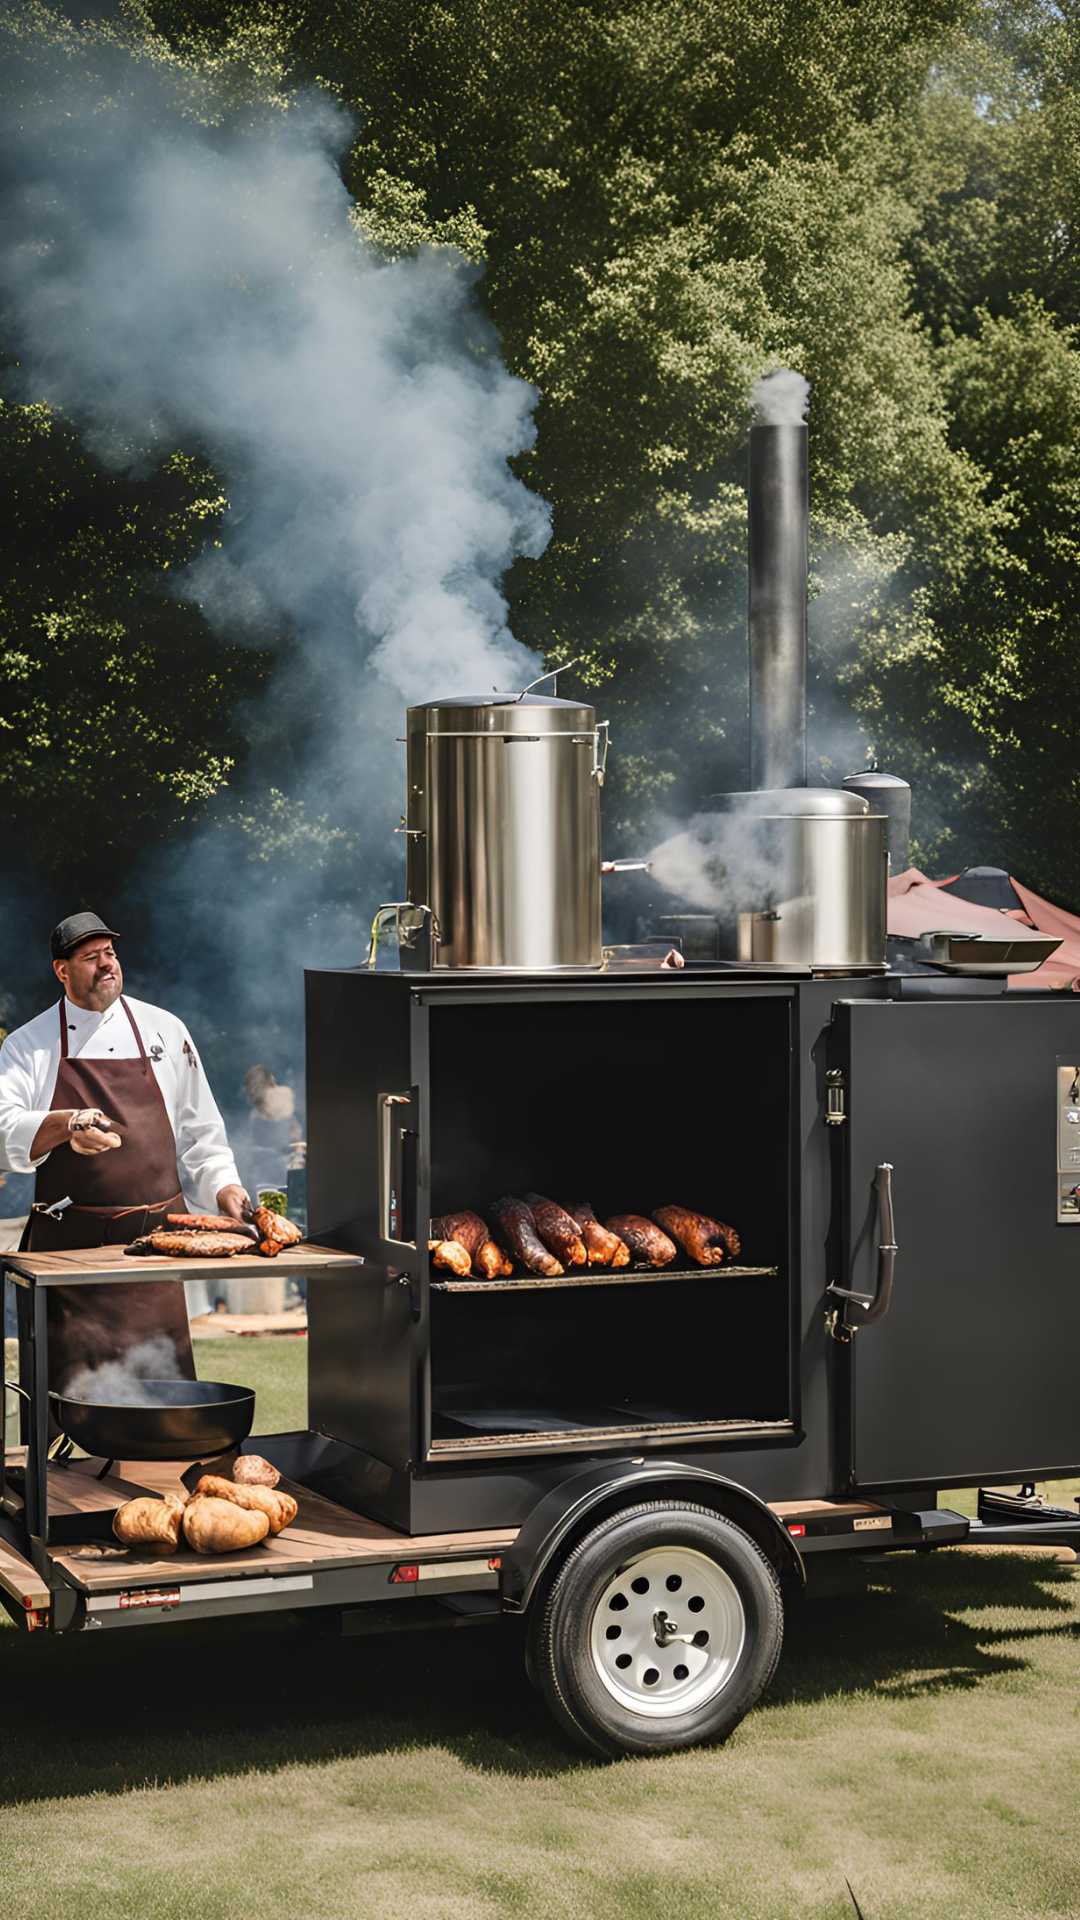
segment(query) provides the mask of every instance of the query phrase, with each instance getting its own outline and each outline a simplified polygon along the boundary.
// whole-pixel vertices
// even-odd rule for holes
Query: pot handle
[[[597,723],[593,735],[593,762],[591,773],[599,786],[603,786],[605,780],[607,759],[610,743],[610,722],[606,720]]]
[[[828,1296],[858,1310],[858,1317],[847,1327],[850,1334],[884,1317],[891,1307],[898,1247],[896,1242],[892,1186],[893,1163],[880,1163],[876,1169],[875,1179],[880,1233],[875,1293],[871,1296],[833,1285],[827,1289]]]

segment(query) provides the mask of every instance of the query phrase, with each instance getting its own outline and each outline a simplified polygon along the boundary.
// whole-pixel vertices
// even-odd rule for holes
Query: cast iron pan
[[[71,1398],[53,1391],[49,1395],[54,1422],[85,1453],[110,1459],[145,1460],[192,1459],[218,1455],[247,1438],[253,1424],[255,1391],[236,1385],[201,1380],[169,1379],[139,1381],[140,1402],[112,1405]]]

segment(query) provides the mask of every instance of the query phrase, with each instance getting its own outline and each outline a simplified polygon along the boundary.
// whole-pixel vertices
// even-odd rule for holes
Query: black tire
[[[754,1541],[732,1521],[696,1504],[658,1500],[625,1509],[597,1524],[565,1558],[530,1621],[528,1668],[559,1724],[580,1743],[601,1755],[653,1754],[724,1740],[759,1698],[775,1671],[783,1638],[783,1602],[776,1572]],[[716,1616],[726,1640],[704,1656],[708,1663],[699,1676],[678,1663],[692,1657],[656,1636],[656,1604],[669,1613],[659,1632]],[[661,1654],[609,1655],[607,1643],[618,1645],[619,1611],[626,1610],[635,1561],[658,1568],[686,1566],[691,1572],[649,1582],[642,1573],[627,1619],[647,1649],[655,1643]],[[613,1670],[616,1661],[633,1670],[622,1680]],[[681,1603],[700,1612],[674,1615]],[[663,1592],[671,1579],[678,1583],[676,1594]],[[690,1592],[698,1584],[712,1601]],[[658,1685],[658,1694],[644,1694],[650,1684]]]

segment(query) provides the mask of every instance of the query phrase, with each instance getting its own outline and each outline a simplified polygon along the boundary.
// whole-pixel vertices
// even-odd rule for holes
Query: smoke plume
[[[20,348],[22,392],[62,407],[105,463],[130,467],[147,450],[194,444],[217,462],[231,500],[220,547],[194,568],[184,588],[229,629],[286,621],[306,639],[316,664],[344,644],[356,679],[402,702],[529,677],[535,660],[511,637],[497,580],[517,553],[539,554],[550,535],[547,508],[513,476],[506,461],[533,441],[531,389],[506,373],[473,303],[471,270],[446,249],[384,265],[361,242],[336,162],[352,131],[346,117],[321,96],[307,96],[288,109],[222,116],[209,92],[111,52],[96,87],[53,61],[35,102],[7,114],[2,146],[5,234],[0,270]]]
[[[175,1345],[166,1335],[155,1335],[129,1349],[122,1359],[111,1360],[94,1367],[81,1367],[67,1381],[63,1392],[67,1398],[103,1405],[155,1405],[153,1394],[147,1382],[180,1378]]]
[[[722,922],[734,922],[740,912],[760,911],[772,906],[789,891],[783,837],[767,810],[773,805],[768,796],[747,794],[739,812],[700,812],[685,825],[670,829],[649,855],[652,880],[692,909],[716,914]]]
[[[754,384],[751,394],[751,406],[756,421],[761,424],[775,425],[798,424],[805,420],[810,391],[809,382],[799,373],[791,369],[777,369],[762,377]]]
[[[290,638],[292,653],[269,697],[297,722],[282,766],[257,765],[250,806],[272,786],[284,789],[236,842],[215,829],[148,859],[136,848],[134,898],[161,900],[156,945],[126,952],[135,993],[174,1006],[202,1034],[241,1026],[262,1036],[256,1056],[289,1077],[299,1071],[302,966],[358,960],[375,901],[400,892],[401,843],[392,837],[403,794],[402,711],[410,701],[523,686],[543,664],[511,635],[499,579],[516,556],[539,556],[550,537],[549,509],[515,477],[508,462],[533,443],[533,390],[507,372],[475,294],[476,271],[447,247],[386,263],[364,244],[337,163],[354,130],[335,104],[313,92],[282,108],[227,107],[201,80],[98,43],[60,54],[23,43],[9,62],[0,139],[0,287],[19,360],[16,392],[64,410],[105,465],[139,471],[179,447],[210,456],[229,499],[220,534],[174,586],[232,638]],[[237,900],[237,849],[266,849],[265,919],[254,938],[250,901]],[[326,821],[341,841],[338,865],[324,876],[295,855],[295,837]],[[238,739],[266,734],[257,710],[236,715]],[[236,1107],[247,1046],[220,1097]],[[93,903],[108,916],[124,912],[123,898]],[[290,1028],[295,1040],[284,1058],[274,1040]]]

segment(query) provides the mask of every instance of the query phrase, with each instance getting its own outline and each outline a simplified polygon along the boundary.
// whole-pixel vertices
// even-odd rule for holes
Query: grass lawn
[[[852,1919],[849,1879],[866,1920],[968,1920],[968,1916],[1075,1916],[1080,1910],[1080,1585],[1071,1568],[1014,1555],[989,1557],[958,1549],[926,1557],[896,1555],[861,1570],[861,1584],[809,1600],[793,1616],[774,1689],[723,1749],[598,1765],[565,1749],[525,1680],[514,1627],[344,1640],[272,1621],[194,1628],[166,1625],[64,1639],[0,1633],[0,1913],[8,1920],[79,1913],[80,1920],[472,1920],[595,1916],[595,1920]],[[303,1425],[303,1342],[266,1340],[199,1344],[199,1372],[252,1381],[259,1391],[260,1427]]]
[[[304,1429],[307,1425],[306,1362],[307,1346],[306,1337],[289,1335],[196,1339],[194,1343],[195,1366],[200,1379],[221,1379],[256,1388],[254,1434]]]

